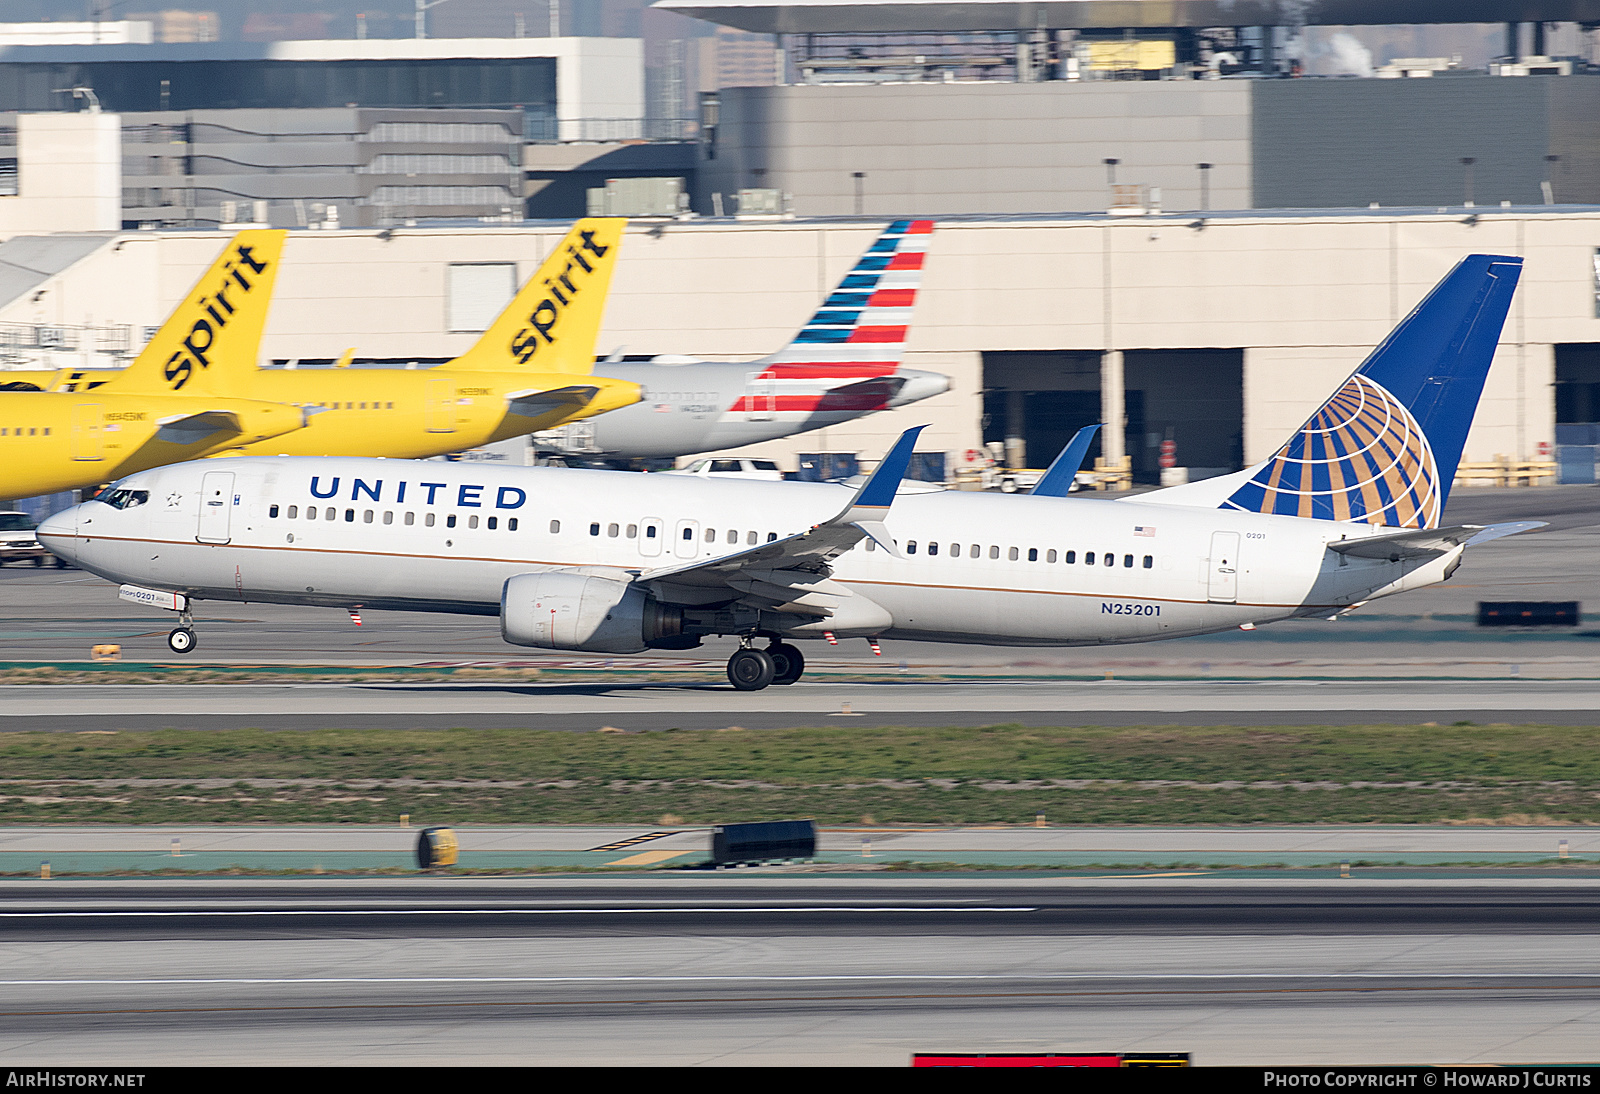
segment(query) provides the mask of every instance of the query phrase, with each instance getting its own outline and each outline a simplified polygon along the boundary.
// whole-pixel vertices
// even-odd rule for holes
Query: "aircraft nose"
[[[900,369],[895,375],[906,380],[897,394],[891,401],[890,406],[898,407],[944,393],[950,389],[951,383],[950,378],[943,374],[917,370]]]
[[[75,553],[77,518],[77,507],[73,507],[47,517],[36,530],[36,535],[40,543],[54,554],[68,561],[76,561]]]

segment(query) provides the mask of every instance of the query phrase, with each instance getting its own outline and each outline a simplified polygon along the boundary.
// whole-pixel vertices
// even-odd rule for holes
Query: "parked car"
[[[27,514],[17,511],[0,511],[0,565],[16,560],[31,560],[33,567],[42,567],[47,560],[52,560],[57,568],[65,568],[67,564],[63,560],[56,558],[40,545],[35,534],[36,525]]]
[[[782,481],[784,477],[776,462],[764,459],[725,458],[705,458],[698,460],[684,468],[663,473],[681,475],[696,475],[704,477],[735,478]]]

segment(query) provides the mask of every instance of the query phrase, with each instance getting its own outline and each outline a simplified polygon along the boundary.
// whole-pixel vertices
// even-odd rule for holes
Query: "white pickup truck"
[[[16,511],[0,511],[0,565],[16,560],[31,560],[33,566],[40,567],[54,557],[38,543],[35,531],[36,525],[27,514]],[[56,568],[65,568],[66,563],[59,559],[54,559]]]

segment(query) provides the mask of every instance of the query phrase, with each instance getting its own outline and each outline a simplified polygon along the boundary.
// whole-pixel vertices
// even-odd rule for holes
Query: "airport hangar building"
[[[1160,442],[1174,440],[1178,465],[1213,474],[1267,457],[1465,253],[1525,255],[1525,270],[1464,458],[1539,458],[1555,439],[1555,423],[1600,420],[1600,206],[1531,207],[962,217],[938,222],[907,345],[906,365],[950,375],[950,392],[907,408],[747,450],[793,467],[797,452],[834,451],[877,457],[902,428],[929,422],[922,445],[956,467],[984,441],[1009,441],[1021,463],[1048,463],[1076,428],[1093,420],[1126,421],[1105,448],[1114,457],[1119,438],[1141,479],[1155,479]],[[520,224],[292,231],[263,348],[264,362],[325,363],[353,345],[359,361],[425,367],[461,352],[567,231],[565,221]],[[634,221],[626,235],[597,353],[678,354],[717,360],[755,359],[783,345],[885,224],[870,218],[745,221],[706,219]],[[0,332],[82,323],[83,329],[131,327],[135,347],[168,312],[228,238],[217,231],[138,231],[11,237],[0,248]],[[652,401],[700,405],[713,393],[673,391],[669,371]],[[56,364],[93,363],[87,340],[80,352],[54,355]],[[14,366],[36,366],[37,354],[14,354]],[[381,398],[382,375],[372,373],[374,398]]]

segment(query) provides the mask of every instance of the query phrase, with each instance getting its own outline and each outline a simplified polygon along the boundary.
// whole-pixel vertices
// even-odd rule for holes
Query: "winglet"
[[[1045,474],[1030,493],[1035,496],[1067,496],[1100,424],[1096,423],[1081,428],[1052,463]]]
[[[829,525],[853,525],[897,558],[899,553],[882,522],[887,515],[910,463],[916,442],[926,426],[917,426],[905,431],[881,461],[850,503]]]
[[[1465,546],[1474,546],[1507,536],[1518,534],[1547,526],[1549,522],[1535,521],[1516,521],[1499,523],[1485,526],[1465,542]]]

